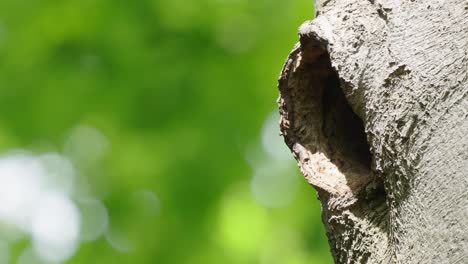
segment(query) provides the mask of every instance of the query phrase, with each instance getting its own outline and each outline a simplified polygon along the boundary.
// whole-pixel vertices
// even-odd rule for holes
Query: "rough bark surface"
[[[304,176],[316,189],[322,204],[322,213],[335,263],[468,263],[468,4],[467,0],[320,0],[316,3],[317,17],[312,21],[305,22],[299,29],[299,42],[288,56],[279,80],[280,97],[278,101],[281,115],[281,130],[287,144],[292,151]]]

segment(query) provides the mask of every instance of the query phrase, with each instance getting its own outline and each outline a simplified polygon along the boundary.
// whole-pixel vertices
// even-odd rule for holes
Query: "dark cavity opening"
[[[322,95],[321,99],[322,111],[322,128],[321,132],[325,143],[324,147],[324,151],[331,162],[337,166],[347,179],[347,183],[353,192],[361,198],[362,203],[359,205],[369,208],[379,208],[382,206],[386,208],[386,200],[387,196],[385,190],[382,180],[373,173],[372,168],[372,156],[362,120],[353,110],[349,103],[343,91],[337,72],[332,68],[328,54],[324,53],[321,57],[322,63],[322,70],[327,72],[322,80]]]
[[[341,89],[338,74],[332,69],[330,64],[329,68],[330,72],[324,82],[322,98],[322,113],[323,119],[322,132],[328,143],[328,147],[329,157],[333,163],[345,171],[356,169],[363,170],[367,170],[370,174],[371,168],[372,157],[367,140],[363,123],[359,116],[355,114],[348,102],[345,95]]]

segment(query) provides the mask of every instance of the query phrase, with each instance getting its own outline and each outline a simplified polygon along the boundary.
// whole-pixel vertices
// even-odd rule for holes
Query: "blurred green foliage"
[[[95,165],[80,168],[80,172],[90,183],[92,193],[101,198],[108,209],[111,230],[115,229],[126,246],[120,251],[103,237],[94,242],[83,243],[69,263],[275,263],[295,264],[332,263],[320,217],[320,207],[313,190],[301,179],[292,202],[279,208],[267,208],[258,203],[252,194],[250,184],[254,170],[246,158],[249,148],[262,157],[260,139],[263,122],[276,107],[277,90],[276,80],[285,58],[297,39],[296,28],[313,15],[312,1],[308,0],[201,0],[197,1],[167,0],[112,1],[108,0],[2,0],[0,6],[0,149],[26,148],[36,152],[61,151],[70,129],[82,125],[97,128],[109,141],[111,150]],[[156,212],[148,212],[147,208],[131,199],[140,189],[156,194],[160,207]],[[12,262],[30,242],[23,241],[13,245]],[[295,167],[289,172],[298,178],[302,178]]]

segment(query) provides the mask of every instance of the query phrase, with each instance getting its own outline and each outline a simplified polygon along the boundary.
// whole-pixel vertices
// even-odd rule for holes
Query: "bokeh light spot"
[[[223,246],[233,254],[246,255],[254,255],[258,250],[263,241],[268,230],[269,223],[267,213],[265,209],[257,205],[253,199],[249,191],[248,185],[244,184],[240,184],[231,188],[225,195],[221,208],[220,215],[220,233]]]
[[[135,205],[139,207],[141,211],[145,212],[146,215],[154,215],[159,213],[160,209],[160,201],[158,197],[157,197],[155,193],[149,190],[140,190],[138,191],[134,192],[133,197]]]
[[[40,156],[39,158],[47,174],[47,188],[59,192],[64,192],[70,194],[73,192],[74,184],[75,171],[72,163],[68,159],[61,155],[57,153],[48,153]]]
[[[38,263],[42,262],[53,263],[66,261],[74,255],[80,241],[81,230],[81,214],[71,196],[75,196],[75,185],[76,169],[70,160],[58,153],[49,153],[38,155],[25,151],[15,150],[0,157],[0,237],[10,244],[30,236],[32,241],[32,253],[25,252],[23,257],[18,258],[18,263],[22,258],[24,263]],[[82,240],[95,239],[104,233],[107,223],[107,212],[103,204],[92,198],[84,201],[88,210],[83,214],[86,218],[86,228]],[[97,214],[90,216],[89,211]],[[0,253],[0,257],[7,254]],[[80,195],[75,197],[80,200]]]
[[[111,225],[108,229],[105,235],[107,242],[116,250],[123,253],[127,253],[133,250],[133,246],[130,242],[129,238],[127,237],[123,231],[116,228]]]
[[[280,136],[279,123],[280,117],[278,111],[274,111],[268,115],[265,121],[262,129],[261,140],[264,151],[272,158],[276,160],[291,161],[293,160],[291,153],[284,142],[283,138]]]
[[[5,156],[0,159],[0,218],[27,232],[30,228],[30,223],[31,213],[45,183],[44,169],[42,164],[29,154],[18,152],[13,154]]]
[[[294,171],[294,166],[278,163],[269,163],[266,165],[257,167],[251,182],[251,188],[255,198],[261,205],[271,208],[282,207],[287,206],[294,198],[298,188],[299,179]]]
[[[65,154],[80,165],[85,166],[93,164],[100,159],[101,159],[108,149],[110,145],[107,138],[103,135],[100,131],[93,127],[82,126],[78,126],[72,130],[67,140],[66,140],[64,148]]]
[[[44,195],[38,203],[32,219],[32,233],[34,249],[38,255],[47,260],[53,262],[59,262],[67,259],[73,255],[76,249],[79,237],[80,223],[80,218],[79,211],[71,200],[66,196],[60,193],[55,193],[51,192]]]
[[[77,205],[81,213],[81,232],[80,239],[86,241],[94,241],[104,234],[107,229],[109,220],[107,210],[103,203],[99,200],[91,197],[84,197],[77,200]]]

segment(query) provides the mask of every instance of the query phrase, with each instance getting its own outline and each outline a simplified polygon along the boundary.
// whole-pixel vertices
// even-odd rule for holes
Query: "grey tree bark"
[[[305,178],[316,189],[322,205],[322,215],[332,254],[336,263],[468,263],[468,4],[467,0],[318,0],[316,4],[317,15],[314,20],[305,22],[299,29],[299,42],[288,56],[279,80],[280,96],[278,100],[281,117],[280,126],[286,143],[292,151]]]

